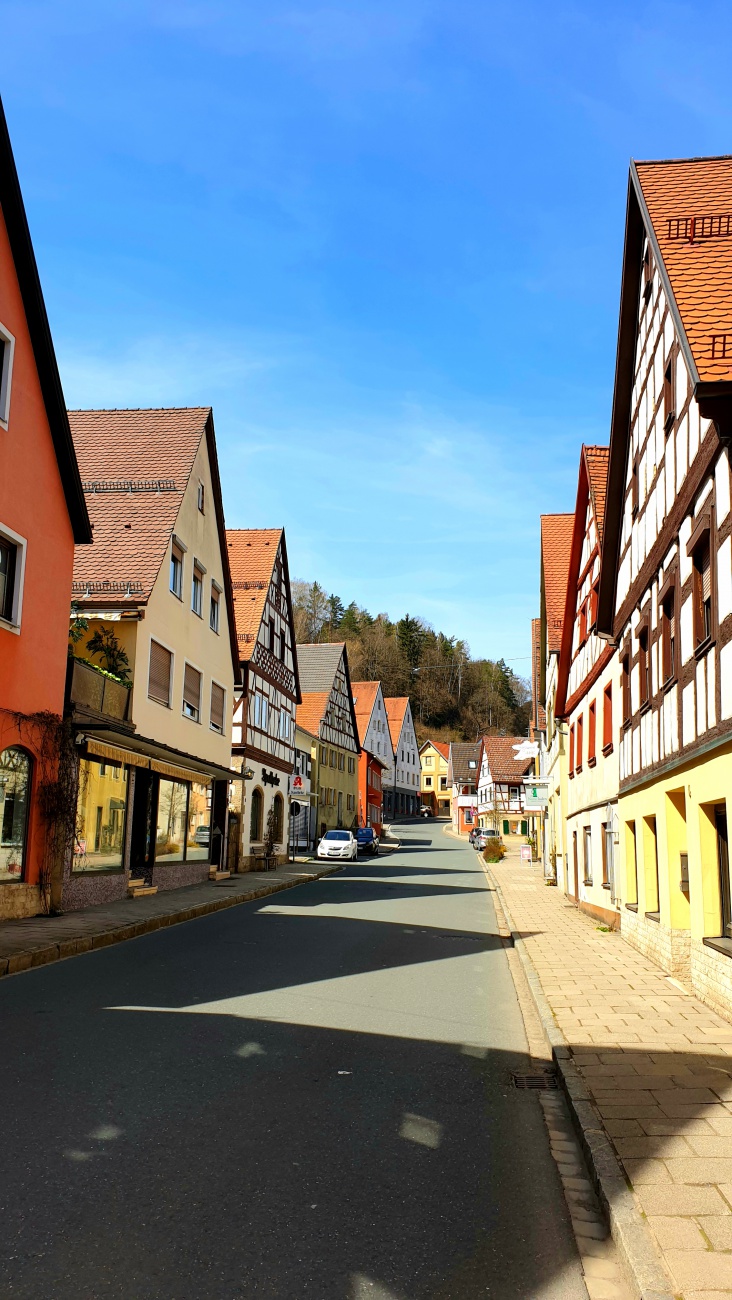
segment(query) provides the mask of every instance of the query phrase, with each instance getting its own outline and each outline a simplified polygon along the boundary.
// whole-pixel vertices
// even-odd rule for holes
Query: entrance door
[[[732,905],[726,808],[718,807],[715,812],[720,889],[721,919],[721,937],[732,938]]]
[[[155,830],[157,815],[157,784],[151,771],[137,767],[135,773],[133,796],[130,863],[131,877],[137,879],[144,879],[148,884],[152,883],[155,843]]]

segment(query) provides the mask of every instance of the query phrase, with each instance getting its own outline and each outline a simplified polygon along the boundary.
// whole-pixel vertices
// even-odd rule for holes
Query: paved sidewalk
[[[16,973],[61,959],[137,937],[158,929],[190,920],[251,900],[260,898],[337,871],[342,864],[319,864],[314,862],[301,865],[295,864],[272,871],[243,873],[215,883],[210,881],[135,899],[124,899],[55,917],[38,917],[0,923],[0,976]]]
[[[564,1039],[657,1244],[676,1293],[688,1300],[722,1300],[732,1295],[732,1025],[689,994],[618,935],[600,929],[597,922],[577,910],[558,889],[545,886],[540,868],[520,861],[516,849],[500,864],[490,866],[512,928],[530,961],[558,1031],[553,1036],[555,1045]],[[590,1148],[598,1138],[585,1123]]]

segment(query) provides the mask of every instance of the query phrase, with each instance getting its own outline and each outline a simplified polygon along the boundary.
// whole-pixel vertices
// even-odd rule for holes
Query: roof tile
[[[547,644],[549,651],[560,651],[562,630],[566,599],[574,516],[571,512],[566,514],[541,515],[541,546],[547,626]]]

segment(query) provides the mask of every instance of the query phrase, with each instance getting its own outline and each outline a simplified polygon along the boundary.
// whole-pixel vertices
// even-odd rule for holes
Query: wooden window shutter
[[[172,653],[153,639],[151,640],[149,670],[148,697],[165,705],[170,706],[170,693],[172,666]]]
[[[574,771],[575,739],[575,730],[574,725],[571,725],[569,731],[569,774],[572,775]]]
[[[584,720],[582,714],[577,718],[576,729],[575,771],[581,771],[583,763],[583,724]]]
[[[200,711],[201,674],[193,667],[189,664],[186,664],[184,674],[183,700],[190,710],[195,711],[195,716],[199,717]]]
[[[596,746],[596,704],[594,700],[589,706],[588,744],[588,762],[595,760]]]
[[[606,747],[612,743],[612,684],[608,684],[605,688],[603,702],[603,746]]]
[[[223,733],[224,729],[224,720],[225,690],[218,684],[213,682],[211,688],[211,705],[210,718],[211,726],[216,730]]]

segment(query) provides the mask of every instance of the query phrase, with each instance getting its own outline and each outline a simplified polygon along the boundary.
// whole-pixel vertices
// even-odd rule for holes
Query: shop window
[[[24,877],[32,771],[32,759],[26,751],[18,747],[8,747],[0,753],[0,881],[18,882]]]
[[[124,838],[128,791],[128,769],[120,764],[84,759],[80,762],[77,807],[77,827],[72,866],[73,872],[87,872],[120,870],[123,866]]]
[[[156,833],[155,852],[155,862],[175,863],[184,861],[188,820],[188,783],[161,777],[159,781]]]
[[[254,789],[251,796],[250,831],[250,839],[252,843],[259,842],[262,840],[263,819],[263,796],[260,789]]]
[[[190,786],[187,818],[186,861],[206,861],[210,860],[211,840],[211,812],[212,786],[192,781]]]

